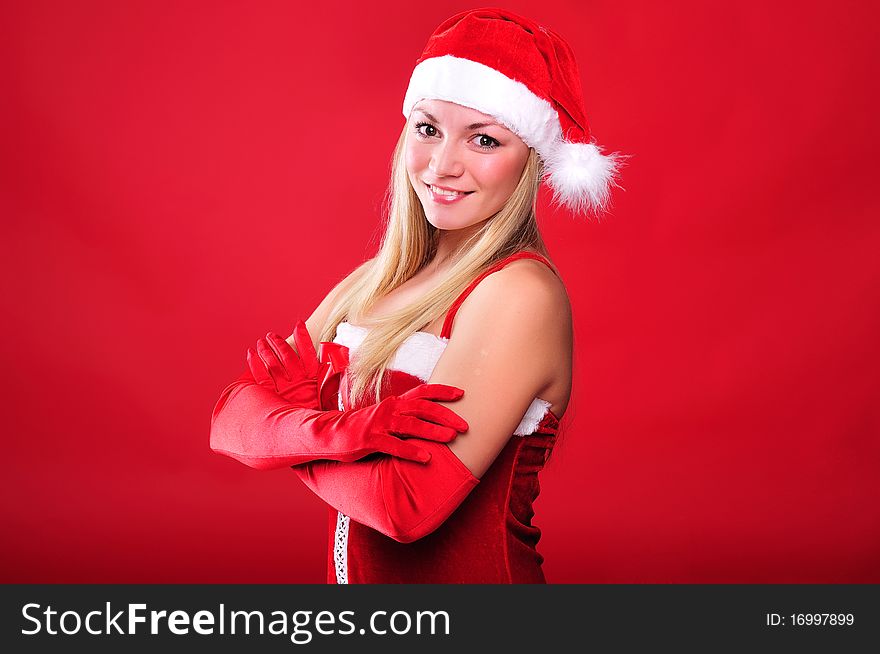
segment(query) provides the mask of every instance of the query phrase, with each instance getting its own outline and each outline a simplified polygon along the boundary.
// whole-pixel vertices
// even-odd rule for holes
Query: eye
[[[437,131],[436,127],[429,123],[425,122],[420,122],[415,124],[414,128],[417,134],[422,138],[433,137],[437,135]],[[426,128],[425,132],[422,132],[421,128]]]
[[[480,134],[476,136],[478,148],[479,147],[486,150],[490,150],[496,148],[500,146],[500,142],[493,138],[485,134]]]
[[[433,124],[426,122],[418,122],[413,126],[418,137],[422,139],[433,138],[438,136],[438,130]],[[500,147],[501,143],[496,139],[486,134],[477,134],[475,137],[477,147],[485,151],[491,150]]]

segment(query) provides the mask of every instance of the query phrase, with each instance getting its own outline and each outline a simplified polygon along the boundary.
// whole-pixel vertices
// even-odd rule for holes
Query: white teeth
[[[434,186],[430,186],[432,192],[437,195],[441,195],[450,197],[459,195],[463,195],[465,194],[460,192],[441,189]]]

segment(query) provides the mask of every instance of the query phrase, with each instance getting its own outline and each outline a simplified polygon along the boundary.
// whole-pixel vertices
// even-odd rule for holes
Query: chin
[[[469,213],[466,215],[456,211],[446,211],[440,208],[430,205],[430,210],[426,208],[426,204],[422,201],[422,207],[428,222],[437,229],[448,231],[452,231],[471,227],[486,220],[489,216],[474,220]]]
[[[451,219],[446,217],[426,214],[428,222],[437,229],[446,230],[448,231],[461,229],[469,226],[474,223],[469,221],[465,222],[459,220]]]

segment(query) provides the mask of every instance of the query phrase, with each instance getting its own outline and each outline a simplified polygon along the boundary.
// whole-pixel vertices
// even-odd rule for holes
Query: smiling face
[[[517,186],[531,149],[518,137],[491,117],[478,111],[449,102],[437,100],[423,100],[415,105],[408,120],[405,155],[408,177],[420,200],[428,221],[440,230],[458,230],[478,225],[499,211]]]

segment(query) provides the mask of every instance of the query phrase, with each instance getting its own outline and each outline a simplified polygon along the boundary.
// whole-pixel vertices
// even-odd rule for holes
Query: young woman
[[[570,395],[572,372],[572,324],[568,296],[539,233],[535,212],[538,185],[546,178],[558,202],[577,212],[602,210],[617,171],[617,155],[604,155],[590,139],[576,64],[569,46],[556,33],[502,9],[481,9],[460,13],[439,25],[413,71],[402,110],[407,120],[393,155],[388,226],[377,255],[354,270],[332,290],[304,324],[300,320],[287,341],[271,333],[248,352],[248,372],[224,390],[213,412],[211,449],[260,469],[288,466],[331,507],[328,575],[330,583],[544,583],[532,505],[540,490],[537,477],[553,447]]]

